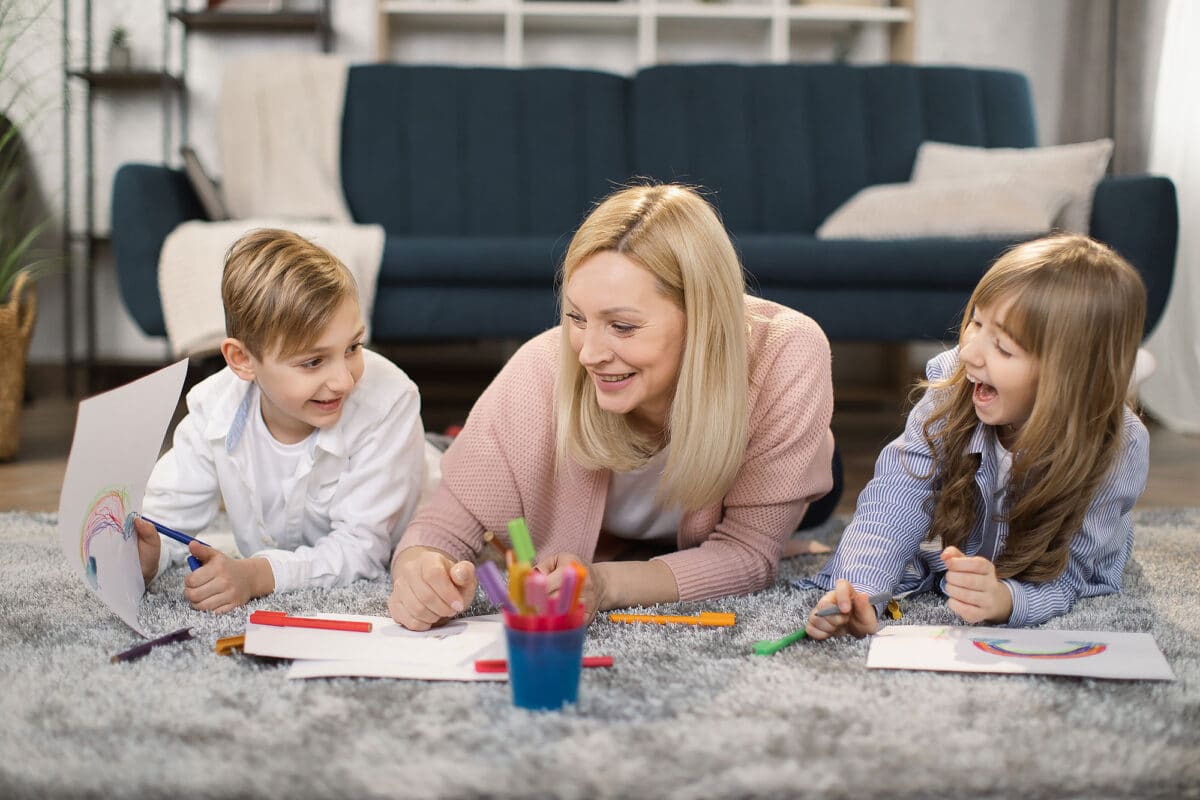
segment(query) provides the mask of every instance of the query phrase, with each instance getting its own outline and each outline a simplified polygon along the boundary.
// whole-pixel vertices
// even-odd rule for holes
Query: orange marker
[[[695,625],[709,627],[726,627],[736,625],[736,613],[702,612],[696,616],[649,615],[627,614],[610,614],[609,621],[632,623],[639,622],[661,624],[673,623]]]

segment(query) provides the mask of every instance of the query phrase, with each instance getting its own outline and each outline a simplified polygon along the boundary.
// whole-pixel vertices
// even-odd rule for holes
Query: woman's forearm
[[[599,610],[605,610],[640,605],[644,606],[677,601],[680,597],[672,570],[660,560],[624,562],[605,562],[594,564],[592,568],[597,575],[602,588]]]

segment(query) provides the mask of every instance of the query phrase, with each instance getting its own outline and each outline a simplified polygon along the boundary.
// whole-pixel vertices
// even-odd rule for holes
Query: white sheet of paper
[[[472,670],[475,655],[499,642],[503,647],[503,625],[498,614],[456,619],[436,629],[420,632],[410,631],[387,617],[343,614],[311,614],[310,617],[372,622],[374,628],[368,633],[324,630],[309,628],[273,626],[253,623],[247,623],[244,651],[248,654],[303,660],[356,662],[358,669],[367,669],[370,664],[381,670],[388,664],[406,665],[409,669],[443,670],[450,674],[458,674],[454,669],[464,665]]]
[[[187,363],[185,359],[136,381],[81,402],[60,497],[58,530],[61,548],[67,560],[90,590],[136,632],[147,635],[137,622],[137,612],[144,590],[134,533],[125,530],[125,516],[141,507],[146,485],[157,459],[186,376]]]
[[[1016,629],[987,627],[905,626],[887,626],[872,638],[867,661],[868,668],[1057,675],[1117,679],[1174,680],[1175,676],[1152,636],[1145,633]]]
[[[452,665],[373,660],[296,660],[287,674],[288,679],[302,679],[328,677],[359,677],[459,681],[507,681],[508,673],[477,673],[474,668],[474,661],[478,659],[505,659],[507,655],[505,643],[502,637],[469,656],[465,661]]]

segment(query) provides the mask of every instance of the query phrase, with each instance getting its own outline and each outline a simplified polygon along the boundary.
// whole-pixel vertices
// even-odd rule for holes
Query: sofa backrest
[[[1027,78],[1012,72],[945,67],[788,64],[784,65],[692,65],[651,67],[635,75],[632,88],[633,166],[637,174],[661,180],[682,180],[708,188],[728,228],[735,233],[812,233],[833,210],[866,185],[908,181],[918,146],[924,139],[986,147],[1024,147],[1036,145],[1032,100]]]
[[[389,234],[431,236],[563,234],[575,229],[592,204],[630,174],[626,112],[629,81],[617,75],[579,70],[430,67],[403,65],[360,65],[349,71],[342,127],[341,169],[345,196],[355,221],[382,224]]]

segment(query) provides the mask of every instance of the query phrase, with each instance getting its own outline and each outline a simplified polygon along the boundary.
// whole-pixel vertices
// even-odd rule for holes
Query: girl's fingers
[[[854,591],[848,580],[841,579],[836,582],[834,592],[834,601],[843,615],[850,612],[852,607],[852,598]]]

